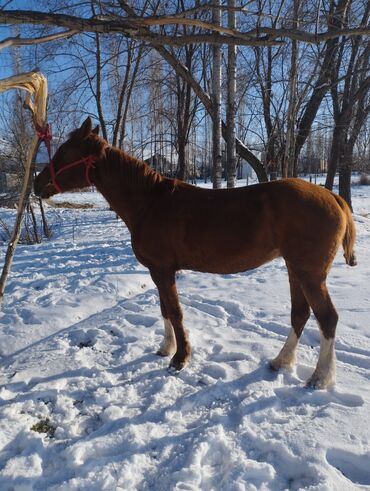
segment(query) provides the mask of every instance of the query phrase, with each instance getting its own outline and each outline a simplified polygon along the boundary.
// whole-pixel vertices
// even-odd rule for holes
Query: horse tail
[[[344,199],[338,195],[333,193],[333,197],[334,196],[338,204],[344,213],[346,218],[346,225],[345,232],[343,237],[342,244],[344,252],[344,256],[346,263],[351,266],[356,266],[357,262],[354,250],[354,246],[356,237],[356,232],[351,210],[350,208]]]

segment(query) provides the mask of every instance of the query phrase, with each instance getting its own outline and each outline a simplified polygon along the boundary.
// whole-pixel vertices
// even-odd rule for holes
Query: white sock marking
[[[296,351],[299,340],[293,328],[292,327],[285,343],[278,356],[271,362],[272,366],[276,369],[283,368],[292,368],[295,362],[296,358]]]
[[[331,338],[327,339],[320,330],[320,349],[319,356],[316,368],[308,383],[318,388],[326,388],[332,386],[335,382],[336,368],[335,345],[335,339]]]
[[[164,319],[164,326],[165,330],[164,337],[159,349],[159,353],[163,356],[167,356],[176,352],[176,347],[177,347],[175,335],[173,327],[169,319]]]

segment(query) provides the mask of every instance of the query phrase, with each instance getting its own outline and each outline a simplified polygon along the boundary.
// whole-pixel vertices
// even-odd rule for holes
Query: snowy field
[[[267,363],[281,348],[289,330],[290,304],[287,274],[282,260],[277,260],[254,271],[230,276],[180,272],[178,286],[193,349],[190,366],[175,376],[167,372],[168,360],[155,355],[163,334],[158,295],[146,269],[138,264],[132,253],[128,231],[100,198],[86,193],[82,198],[95,204],[93,209],[79,210],[48,208],[48,216],[54,232],[51,240],[35,246],[19,246],[0,315],[0,491],[86,490],[221,491],[264,490],[341,490],[370,489],[370,187],[353,187],[356,226],[358,267],[346,266],[340,250],[330,274],[329,288],[340,316],[337,334],[337,386],[331,391],[317,391],[305,388],[305,381],[313,371],[318,356],[319,332],[313,317],[309,320],[300,343],[298,363],[295,372],[272,373]],[[10,221],[14,211],[0,209],[2,219]],[[2,261],[6,244],[1,244],[0,255]]]

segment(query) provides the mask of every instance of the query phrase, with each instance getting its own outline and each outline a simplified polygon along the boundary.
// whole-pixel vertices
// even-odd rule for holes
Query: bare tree
[[[352,14],[363,7],[353,0],[329,0],[326,4],[320,0],[277,2],[270,0],[263,2],[257,0],[241,8],[231,5],[217,6],[207,3],[178,1],[170,3],[142,1],[135,3],[135,10],[124,0],[116,2],[90,0],[91,14],[77,2],[72,2],[69,11],[61,9],[61,13],[0,10],[0,22],[44,26],[51,29],[33,36],[20,36],[5,40],[4,43],[31,44],[46,41],[45,36],[67,36],[88,33],[89,43],[96,42],[91,54],[95,59],[93,72],[88,83],[94,91],[96,100],[96,113],[106,125],[107,138],[113,134],[114,141],[120,143],[126,131],[125,123],[129,109],[127,95],[134,91],[135,84],[127,81],[137,79],[136,73],[143,60],[137,63],[139,46],[155,49],[203,104],[207,112],[213,116],[214,106],[212,99],[199,83],[199,78],[188,68],[176,49],[170,50],[169,46],[181,47],[204,43],[220,46],[224,44],[231,46],[257,47],[258,59],[255,67],[259,72],[265,124],[266,160],[275,172],[278,168],[285,148],[285,162],[290,161],[286,174],[295,174],[299,155],[331,83],[330,67],[337,54],[339,38],[345,35],[347,39],[368,35],[370,30],[368,23]],[[281,80],[274,75],[278,68],[287,40],[291,40],[292,71],[295,63],[293,54],[298,43],[325,44],[317,49],[321,62],[317,68],[311,70],[306,85],[302,87],[303,75],[299,74],[300,59],[297,65],[298,79],[296,83],[291,83],[291,91],[286,90],[287,74],[281,67]],[[101,89],[106,79],[107,67],[112,67],[113,63],[105,58],[108,35],[127,38],[132,47],[132,56],[127,57],[127,71],[121,70],[120,83],[115,83],[118,105],[112,118],[113,106],[106,106],[107,97]],[[251,164],[261,182],[267,179],[266,169],[260,160],[244,143],[236,139],[236,150],[239,156]],[[239,16],[238,29],[233,25],[224,26],[218,21],[211,21],[211,14],[220,9]],[[291,7],[302,5],[302,14],[295,13],[287,22],[284,17]],[[290,93],[292,98],[288,108],[288,119],[284,117],[286,98]],[[229,124],[222,124],[222,135],[227,138]],[[295,139],[292,128],[297,117],[297,133]],[[278,92],[272,98],[272,84],[278,88]],[[345,21],[352,7],[350,22]],[[55,33],[55,27],[63,29],[62,33]],[[92,107],[86,98],[86,107]],[[285,135],[286,123],[289,129]],[[255,130],[248,124],[249,130]],[[316,10],[317,16],[311,14]]]
[[[311,93],[307,102],[304,106],[299,117],[297,133],[295,144],[295,167],[298,160],[299,155],[308,136],[320,106],[325,96],[330,89],[332,76],[331,70],[336,56],[340,34],[344,31],[344,21],[347,15],[348,10],[352,0],[339,0],[336,4],[335,0],[330,0],[327,21],[328,30],[337,35],[327,40],[319,56],[321,63],[316,80],[311,82],[313,87]]]
[[[36,134],[29,145],[25,169],[24,177],[19,200],[16,218],[12,234],[10,238],[4,261],[4,265],[0,279],[0,302],[2,301],[7,280],[11,267],[16,248],[20,237],[22,223],[24,216],[24,212],[28,202],[31,189],[33,172],[32,163],[34,162],[39,144],[39,139]],[[22,74],[0,81],[0,91],[16,88],[22,88],[28,90],[28,96],[26,100],[27,107],[31,110],[34,120],[40,127],[44,127],[46,115],[47,89],[47,83],[45,77],[35,72],[31,72],[26,74]],[[31,94],[34,94],[34,102],[31,101]]]
[[[285,95],[275,100],[273,90],[273,71],[276,60],[281,57],[280,47],[275,52],[271,46],[264,49],[260,48],[255,48],[255,66],[257,77],[257,82],[262,100],[262,109],[266,135],[265,144],[265,167],[271,179],[276,179],[279,171],[282,149],[281,139],[283,126],[282,121],[282,110],[285,98]]]
[[[351,207],[351,175],[353,164],[353,150],[360,131],[370,111],[370,71],[369,67],[370,55],[370,41],[364,42],[363,36],[358,36],[349,43],[346,38],[342,38],[338,50],[335,62],[331,65],[332,80],[331,93],[333,106],[334,126],[327,178],[325,186],[332,190],[335,173],[339,169],[339,193]],[[362,22],[368,22],[370,15],[370,6],[368,2],[363,14]]]
[[[297,120],[298,102],[297,84],[298,78],[298,41],[293,39],[291,42],[291,59],[289,77],[289,100],[287,114],[287,122],[285,144],[282,169],[282,176],[285,178],[292,175],[297,176],[297,162],[294,157],[295,153],[296,124]],[[293,0],[293,29],[298,29],[299,23],[300,0]]]
[[[213,45],[213,62],[212,66],[213,70],[212,77],[212,121],[213,127],[212,131],[213,165],[213,188],[221,188],[222,170],[222,162],[221,139],[222,134],[221,119],[221,72],[222,68],[221,59],[221,47],[218,45]],[[220,0],[213,0],[213,14],[212,19],[214,24],[220,25],[221,19]]]
[[[227,77],[227,97],[226,120],[226,125],[227,129],[226,134],[226,149],[227,147],[226,157],[227,187],[232,189],[235,185],[236,175],[236,147],[235,143],[236,131],[236,53],[236,46],[232,45],[228,45],[228,52]],[[235,0],[228,0],[228,5],[229,9],[228,14],[228,27],[234,31],[236,27],[236,14],[235,10],[236,4]]]
[[[129,39],[127,49],[127,63],[125,66],[125,71],[124,76],[121,76],[122,84],[118,84],[119,90],[118,92],[116,116],[114,123],[112,142],[112,144],[121,148],[123,147],[123,143],[126,135],[126,127],[130,105],[135,85],[136,84],[140,67],[145,51],[143,44],[138,45],[133,41]]]
[[[182,77],[178,73],[171,70],[172,73],[168,77],[171,82],[170,89],[174,97],[172,99],[172,107],[169,107],[167,112],[168,118],[172,123],[174,129],[175,137],[174,141],[178,157],[178,162],[176,175],[178,179],[186,180],[190,172],[190,162],[187,156],[188,145],[194,121],[199,104],[198,98],[194,94],[191,85]],[[190,44],[180,49],[171,49],[172,54],[183,63],[183,65],[189,73],[193,74],[195,70],[196,61],[199,49],[196,45]],[[175,32],[181,29],[184,35],[194,33],[195,28],[186,26],[175,26]],[[182,12],[185,8],[185,4],[183,0],[178,0],[178,10]]]

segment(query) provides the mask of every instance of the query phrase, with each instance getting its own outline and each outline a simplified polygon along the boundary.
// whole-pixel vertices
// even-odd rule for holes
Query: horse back
[[[333,249],[339,239],[334,236],[341,234],[341,211],[336,201],[327,190],[298,179],[288,179],[227,190],[208,190],[180,183],[171,191],[158,193],[153,199],[150,207],[133,234],[133,246],[139,260],[149,267],[165,267],[173,269],[186,269],[222,273],[232,273],[255,268],[279,256],[283,256],[294,262],[296,256],[311,256],[319,240],[323,241]],[[318,251],[318,256],[324,252]]]

